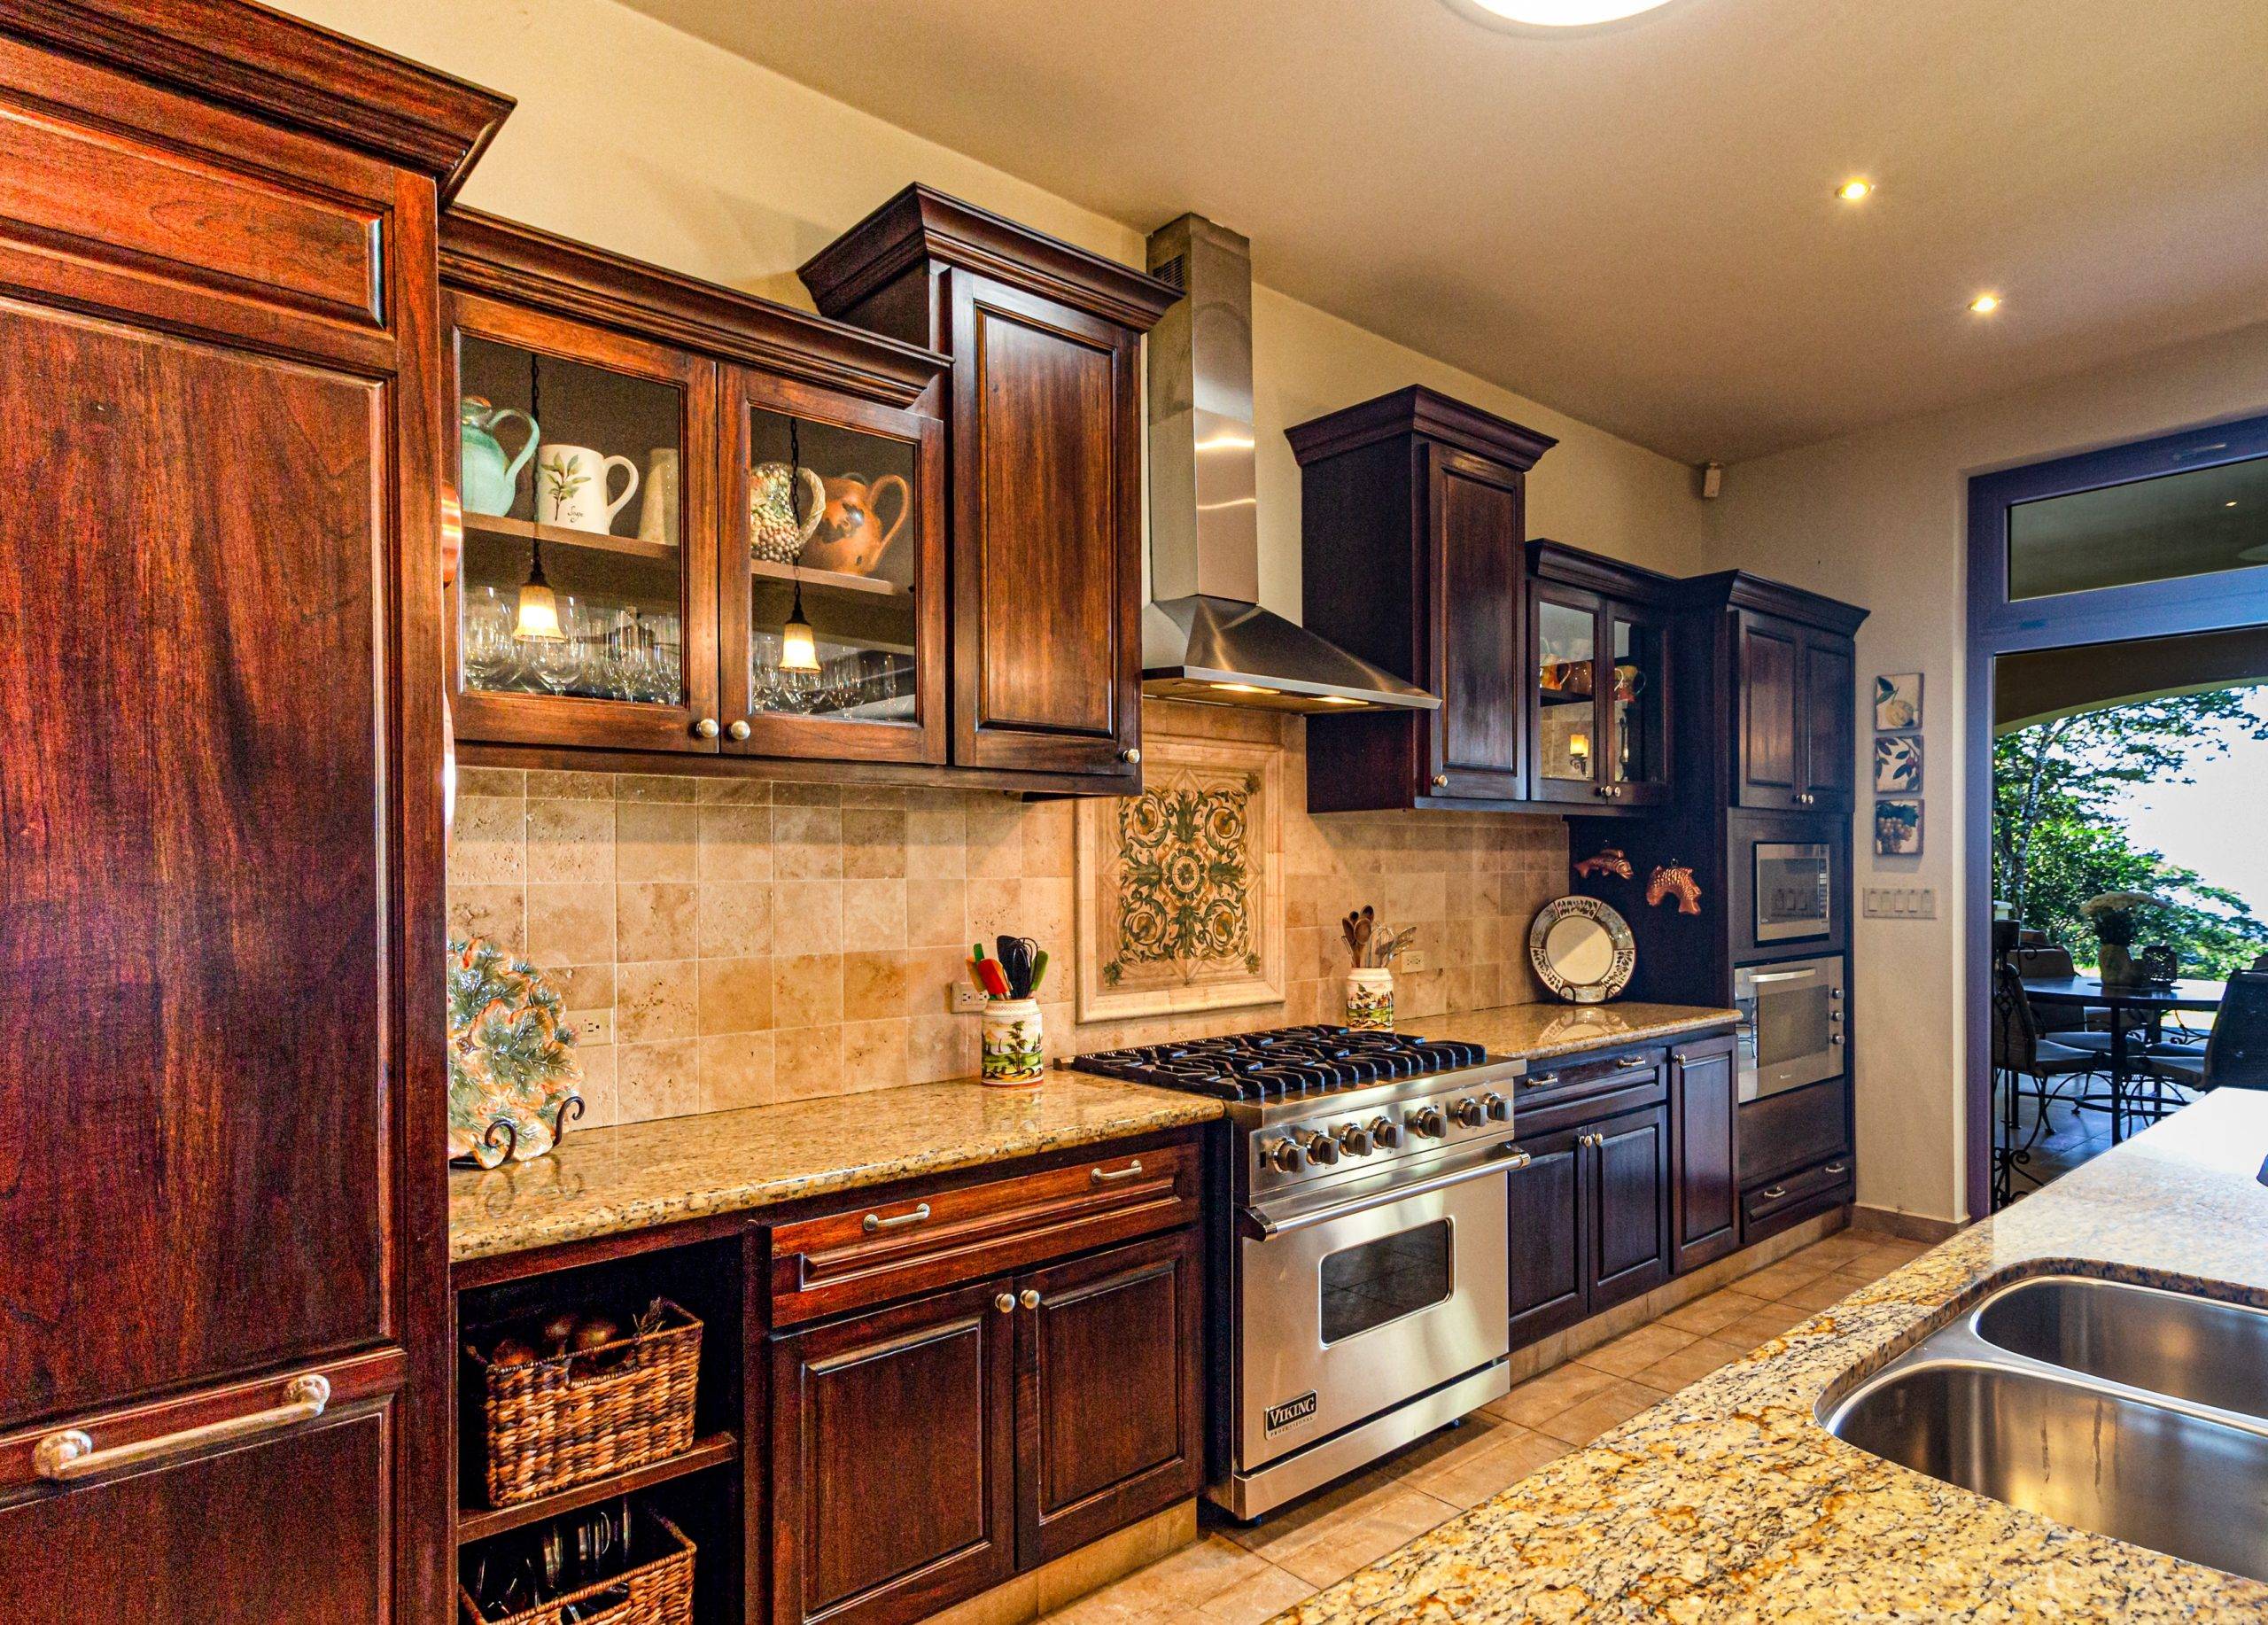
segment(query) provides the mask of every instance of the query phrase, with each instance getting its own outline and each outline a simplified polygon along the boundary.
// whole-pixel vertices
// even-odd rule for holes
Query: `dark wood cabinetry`
[[[1553,439],[1416,386],[1294,427],[1286,433],[1303,470],[1304,626],[1442,700],[1439,710],[1313,717],[1309,724],[1309,805],[1317,811],[1517,803],[1528,798],[1531,722],[1523,675],[1528,665],[1524,478]]]
[[[1856,773],[1854,729],[1855,664],[1850,631],[1806,624],[1778,614],[1737,606],[1729,611],[1734,704],[1733,802],[1740,807],[1770,810],[1844,811],[1852,807]]]
[[[1617,812],[1651,807],[1668,800],[1674,789],[1671,728],[1673,617],[1668,608],[1675,583],[1654,572],[1546,540],[1529,543],[1529,680],[1523,689],[1529,710],[1529,786],[1532,799]]]
[[[1139,338],[1180,295],[1169,284],[916,185],[899,193],[801,269],[821,311],[952,357],[950,393],[954,760],[975,767],[1086,775],[1126,784],[1138,781],[1140,561]]]
[[[1837,1079],[1747,1101],[1739,1108],[1737,1167],[1743,1195],[1742,1239],[1744,1246],[1850,1199],[1855,1178],[1851,1155],[1851,1108],[1847,1079]]]
[[[1738,1247],[1740,1219],[1736,1159],[1737,1085],[1732,1039],[1720,1038],[1681,1046],[1671,1055],[1669,1085],[1676,1182],[1674,1209],[1674,1268],[1679,1274],[1720,1257]]]
[[[7,6],[0,35],[0,262],[12,297],[0,317],[0,472],[14,493],[0,550],[0,618],[8,626],[0,799],[11,810],[0,879],[0,1141],[17,1147],[0,1193],[0,1618],[359,1622],[444,1617],[447,1513],[441,906],[439,355],[433,243],[438,195],[509,104],[249,4]],[[321,1531],[320,1559],[276,1563]]]
[[[1663,1051],[1652,1049],[1542,1067],[1524,1080],[1514,1124],[1531,1162],[1510,1174],[1511,1329],[1515,1348],[1652,1289],[1669,1279],[1675,1254],[1673,1229],[1673,1098],[1668,1092],[1670,1061]]]

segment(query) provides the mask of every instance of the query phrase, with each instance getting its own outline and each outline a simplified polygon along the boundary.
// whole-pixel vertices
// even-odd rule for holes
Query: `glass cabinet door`
[[[1597,696],[1600,675],[1600,616],[1596,604],[1580,594],[1559,596],[1541,587],[1533,588],[1532,638],[1537,763],[1534,790],[1538,800],[1591,801],[1596,798],[1600,752],[1604,747]]]
[[[633,749],[716,750],[713,608],[704,513],[708,363],[484,299],[455,298],[459,484],[465,540],[455,593],[457,731],[466,738]]]
[[[1643,805],[1666,797],[1669,784],[1666,713],[1667,637],[1665,626],[1614,605],[1608,612],[1612,666],[1603,676],[1608,698],[1610,751],[1604,765],[1607,784],[1619,792],[1612,799]]]
[[[943,683],[942,422],[921,413],[817,390],[749,369],[734,375],[733,438],[726,453],[721,587],[726,750],[752,754],[932,763],[944,760]]]

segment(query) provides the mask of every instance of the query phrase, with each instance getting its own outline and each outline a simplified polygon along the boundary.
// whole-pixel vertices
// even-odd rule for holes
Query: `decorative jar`
[[[988,999],[982,1018],[981,1082],[994,1085],[1020,1085],[1040,1082],[1044,1072],[1044,1037],[1041,1013],[1035,999]]]
[[[1344,984],[1346,1025],[1355,1030],[1389,1030],[1394,1024],[1394,975],[1390,968],[1372,967],[1350,968]]]

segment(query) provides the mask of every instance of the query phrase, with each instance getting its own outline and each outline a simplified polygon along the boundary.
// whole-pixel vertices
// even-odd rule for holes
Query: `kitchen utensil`
[[[800,562],[809,566],[862,576],[878,576],[886,554],[911,516],[910,487],[903,477],[890,473],[870,483],[856,472],[822,478],[823,508],[819,522],[804,545]],[[885,529],[876,508],[889,493],[897,510]]]
[[[973,945],[971,968],[980,988],[992,999],[1006,999],[1010,997],[1008,983],[1004,970],[998,961],[986,957],[981,944]]]
[[[996,941],[996,952],[1009,986],[1009,997],[1019,999],[1029,998],[1032,989],[1032,967],[1039,950],[1034,939],[1001,935]]]
[[[634,462],[624,455],[604,455],[590,447],[564,444],[545,444],[537,459],[536,515],[538,522],[601,533],[610,533],[615,517],[639,490],[641,478]],[[629,477],[620,496],[609,499],[610,474],[617,466]]]
[[[824,520],[827,494],[824,478],[812,470],[779,462],[765,462],[752,470],[749,494],[750,547],[754,558],[785,564],[797,562],[804,547]]]
[[[460,401],[460,499],[464,511],[478,515],[502,516],[514,505],[518,475],[535,450],[540,428],[527,413],[513,408],[495,408],[484,396],[468,395]],[[525,439],[517,455],[509,460],[494,432],[514,418],[525,426]]]
[[[1035,993],[1043,983],[1049,963],[1049,953],[1042,949],[1036,953],[1033,962],[1030,981],[1030,991]]]

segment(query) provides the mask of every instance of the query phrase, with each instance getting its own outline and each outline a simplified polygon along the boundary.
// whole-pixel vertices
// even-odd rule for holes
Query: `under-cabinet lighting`
[[[1213,682],[1208,687],[1219,692],[1254,695],[1273,695],[1280,691],[1263,686],[1236,682]]]
[[[1366,701],[1350,696],[1319,696],[1317,700],[1325,704],[1350,707],[1362,707],[1367,704]]]

